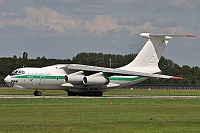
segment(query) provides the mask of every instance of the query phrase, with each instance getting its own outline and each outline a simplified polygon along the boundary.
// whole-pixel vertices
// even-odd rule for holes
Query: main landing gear
[[[76,95],[81,96],[94,96],[101,97],[103,94],[103,92],[99,91],[87,91],[80,93],[79,93],[68,91],[68,96],[78,96]]]
[[[40,91],[36,91],[38,90],[34,91],[34,96],[42,96],[42,92]]]

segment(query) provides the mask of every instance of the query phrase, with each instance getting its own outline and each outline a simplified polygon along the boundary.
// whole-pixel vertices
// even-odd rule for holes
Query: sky
[[[200,67],[200,0],[116,0],[0,0],[0,57],[13,57],[14,54],[18,57],[22,57],[23,52],[28,52],[28,58],[34,59],[38,57],[54,58],[59,59],[70,59],[80,52],[101,52],[105,54],[119,54],[124,55],[134,53],[132,54],[137,54],[141,49],[147,40],[138,35],[143,32],[169,34],[191,34],[197,36],[194,38],[174,38],[170,41],[163,54],[165,58],[170,59],[179,65],[198,66]]]

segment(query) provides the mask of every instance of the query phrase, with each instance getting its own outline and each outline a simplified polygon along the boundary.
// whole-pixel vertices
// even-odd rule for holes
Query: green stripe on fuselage
[[[122,81],[133,81],[138,80],[144,78],[142,77],[109,77],[109,80],[113,80]]]
[[[23,79],[29,78],[30,80],[30,78],[34,79],[38,79],[42,78],[47,79],[64,79],[64,76],[53,76],[45,75],[47,76],[43,75],[18,75],[16,76],[12,76],[12,78],[25,78]],[[111,80],[124,81],[133,81],[138,80],[144,78],[142,77],[138,77],[140,76],[136,77],[109,77],[109,80],[113,81]]]
[[[12,78],[26,78],[24,79],[29,78],[38,79],[42,78],[49,79],[64,79],[64,76],[54,76],[40,75],[18,75],[16,76],[12,76]]]

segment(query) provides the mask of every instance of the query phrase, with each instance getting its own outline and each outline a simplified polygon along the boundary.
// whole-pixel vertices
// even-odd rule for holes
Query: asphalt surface
[[[62,95],[42,96],[25,95],[0,95],[0,98],[30,98],[28,99],[33,98],[103,98],[101,99],[106,98],[127,98],[148,99],[200,99],[200,96],[150,96],[134,95],[129,96],[127,95],[105,95],[101,97],[94,97],[78,96],[72,96]]]

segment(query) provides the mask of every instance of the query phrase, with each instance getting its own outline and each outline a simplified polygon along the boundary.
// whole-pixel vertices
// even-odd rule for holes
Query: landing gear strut
[[[34,91],[34,96],[41,96],[42,94],[42,92],[40,91],[36,91],[38,90]]]

